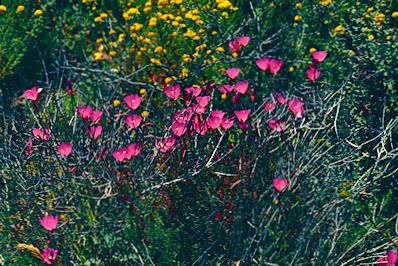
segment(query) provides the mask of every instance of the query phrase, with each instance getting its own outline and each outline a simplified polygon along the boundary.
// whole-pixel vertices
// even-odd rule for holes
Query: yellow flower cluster
[[[327,6],[331,4],[332,2],[332,0],[325,0],[321,1],[318,3],[322,6]]]

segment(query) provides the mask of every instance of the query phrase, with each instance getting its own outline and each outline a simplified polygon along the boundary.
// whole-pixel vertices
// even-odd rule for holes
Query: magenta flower
[[[206,108],[208,105],[211,99],[211,97],[209,96],[201,96],[196,98],[196,103],[197,101],[198,105],[204,108]]]
[[[85,120],[87,120],[91,119],[91,115],[93,110],[92,110],[91,106],[87,105],[89,106],[81,106],[77,107],[77,112],[80,117]]]
[[[164,88],[164,92],[166,95],[168,97],[174,100],[177,100],[179,97],[181,90],[180,85],[178,84],[175,84],[168,86]]]
[[[225,72],[229,78],[232,78],[230,79],[235,80],[239,74],[240,73],[240,69],[238,68],[230,68],[225,71]]]
[[[49,129],[42,129],[44,130],[39,129],[35,128],[37,129],[33,129],[32,132],[35,137],[41,140],[48,140],[50,138],[51,130]]]
[[[247,91],[249,87],[249,82],[247,81],[241,81],[237,82],[234,86],[234,88],[238,93],[242,94],[245,94]]]
[[[310,65],[308,70],[306,71],[306,75],[307,79],[311,81],[312,82],[316,82],[314,81],[318,79],[320,75],[320,71],[317,69],[315,65]]]
[[[33,152],[33,146],[31,138],[29,138],[26,143],[26,146],[24,151],[26,155],[31,155]]]
[[[172,150],[175,144],[176,140],[174,136],[170,137],[162,138],[162,139],[158,141],[157,146],[160,151],[164,153]]]
[[[112,151],[112,155],[117,161],[122,162],[125,160],[128,155],[128,151],[126,147],[123,146],[121,147],[113,152]]]
[[[172,130],[175,136],[180,137],[186,132],[187,128],[185,124],[177,122],[174,122],[172,126]]]
[[[256,60],[256,63],[257,67],[264,71],[266,71],[269,67],[270,58],[266,57],[262,57],[264,58],[260,58]]]
[[[138,128],[142,121],[142,117],[136,114],[131,114],[127,116],[125,120],[126,124],[131,127],[135,129]]]
[[[396,265],[394,264],[398,263],[398,251],[394,250],[388,250],[386,253],[388,265]]]
[[[139,106],[141,103],[141,98],[140,96],[135,94],[130,94],[132,95],[129,95],[124,98],[124,102],[133,110],[136,110]]]
[[[191,119],[193,114],[193,108],[189,107],[186,109],[180,109],[174,116],[174,121],[180,123],[184,124],[188,123]]]
[[[228,44],[229,47],[232,52],[239,53],[241,48],[242,48],[248,45],[249,41],[250,41],[250,37],[246,36],[239,36],[241,37],[237,37],[235,40]]]
[[[102,117],[103,112],[99,110],[95,110],[91,112],[90,119],[94,124],[98,124],[100,121]]]
[[[186,88],[185,91],[187,94],[191,94],[195,97],[199,96],[202,91],[202,89],[201,88],[193,87],[189,87],[191,88]]]
[[[210,115],[214,117],[221,118],[223,118],[225,114],[225,113],[226,112],[220,111],[214,110],[216,111],[212,111]]]
[[[88,135],[95,140],[96,139],[99,137],[102,132],[102,126],[100,125],[96,126],[93,126],[88,129]]]
[[[43,88],[36,86],[35,86],[30,89],[27,89],[23,94],[25,97],[33,102],[34,102],[38,101],[40,92],[44,89]]]
[[[247,121],[248,117],[251,112],[250,108],[245,110],[235,110],[234,113],[237,118],[239,122],[244,123]]]
[[[223,93],[229,93],[233,91],[234,87],[235,86],[227,85],[222,85],[220,86],[219,87],[219,91],[220,89],[221,93],[225,94]]]
[[[287,127],[285,125],[283,121],[279,119],[280,120],[270,120],[268,123],[269,126],[272,131],[275,131],[280,132],[285,131]]]
[[[57,227],[58,221],[58,215],[54,216],[52,215],[49,215],[45,216],[41,219],[39,221],[42,226],[47,230],[51,232]]]
[[[270,59],[269,64],[270,73],[273,75],[277,74],[279,72],[283,65],[283,62],[279,60],[275,59]]]
[[[232,118],[224,117],[222,119],[221,127],[225,130],[229,129],[230,128],[234,125],[234,120]]]
[[[240,46],[244,47],[247,46],[250,40],[250,37],[246,36],[240,36],[236,38],[236,40]]]
[[[135,157],[139,155],[142,149],[142,146],[136,143],[132,143],[126,147],[127,149],[126,159],[130,160],[132,158],[130,157]]]
[[[192,120],[192,125],[195,132],[201,135],[205,135],[207,132],[208,128],[206,123],[201,115],[196,115]]]
[[[311,54],[313,58],[315,63],[318,64],[319,64],[325,60],[328,54],[327,52],[323,51],[314,51],[316,52],[312,52]]]
[[[223,120],[223,118],[225,114],[225,112],[219,111],[212,111],[210,115],[206,121],[207,125],[212,129],[214,129],[218,128],[221,124]]]
[[[57,150],[59,154],[65,157],[68,157],[72,151],[72,145],[71,143],[63,142],[65,143],[61,143],[58,147]]]
[[[288,101],[288,107],[289,109],[293,114],[298,119],[303,117],[305,111],[304,110],[303,106],[303,102],[299,100],[295,99]]]
[[[276,96],[276,100],[282,105],[286,104],[285,103],[285,98],[282,94],[278,93]]]
[[[268,112],[269,113],[271,113],[275,108],[276,107],[276,103],[275,102],[267,101],[262,105],[262,106],[264,110]]]
[[[284,178],[274,178],[273,181],[273,185],[275,189],[279,192],[282,192],[288,185],[288,180]]]
[[[41,251],[42,260],[46,263],[50,265],[54,264],[58,255],[58,250],[51,248],[45,248],[45,249]]]

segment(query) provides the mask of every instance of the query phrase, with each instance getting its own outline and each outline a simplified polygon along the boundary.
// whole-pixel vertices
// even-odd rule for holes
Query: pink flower
[[[386,253],[388,265],[390,265],[390,264],[394,266],[397,262],[398,264],[398,251],[394,250],[388,250]]]
[[[304,114],[303,102],[299,100],[295,99],[288,101],[288,106],[289,110],[293,113],[296,118],[302,118]]]
[[[192,123],[192,125],[196,133],[201,134],[199,135],[204,135],[206,134],[208,129],[207,125],[202,116],[197,115],[193,118]]]
[[[282,105],[286,104],[285,103],[285,99],[282,94],[278,93],[276,96],[276,100]]]
[[[320,75],[320,71],[317,69],[315,65],[310,65],[308,70],[306,71],[306,75],[307,79],[311,81],[312,82],[316,82],[314,81],[318,79]]]
[[[283,62],[279,60],[275,59],[270,59],[269,63],[270,73],[274,75],[278,73],[282,67],[283,66]]]
[[[158,141],[157,146],[160,151],[164,153],[169,151],[173,149],[174,146],[176,141],[175,137],[171,136],[173,137],[167,137],[162,139]]]
[[[54,264],[56,259],[58,255],[58,250],[50,248],[45,248],[45,249],[41,251],[42,260],[46,263],[50,265]]]
[[[244,47],[247,46],[250,40],[250,37],[246,36],[240,36],[236,38],[236,40],[240,46]]]
[[[223,93],[229,93],[233,91],[234,87],[235,86],[227,85],[222,85],[220,86],[219,87],[219,91],[220,89],[221,93],[225,94]]]
[[[201,96],[196,98],[196,103],[197,101],[198,105],[204,108],[206,108],[210,101],[211,97],[209,96]]]
[[[92,110],[91,106],[81,106],[77,107],[77,112],[80,117],[85,120],[91,119],[91,115],[93,110]]]
[[[241,94],[245,94],[247,91],[249,87],[249,82],[247,81],[240,81],[234,85],[234,87],[237,92]]]
[[[234,80],[236,79],[240,72],[240,69],[238,68],[230,68],[225,71],[225,72],[229,78],[233,79]]]
[[[127,148],[123,146],[121,147],[113,152],[112,151],[112,155],[117,161],[122,162],[126,159],[128,152]]]
[[[241,52],[240,51],[240,47],[239,44],[237,40],[234,40],[228,44],[228,46],[232,52],[237,53]]]
[[[280,120],[270,120],[268,123],[269,126],[272,131],[274,131],[281,132],[286,130],[286,127],[283,121],[279,119]]]
[[[264,58],[260,58],[256,60],[256,64],[261,70],[266,71],[269,67],[270,58],[266,57],[262,57]]]
[[[238,37],[233,41],[228,44],[229,47],[232,52],[238,53],[240,52],[240,48],[247,46],[250,40],[250,37],[246,36],[241,36],[239,37]]]
[[[235,110],[234,113],[236,117],[237,117],[239,122],[244,123],[247,121],[248,117],[251,112],[250,108],[245,110]]]
[[[26,143],[26,146],[24,151],[26,155],[31,155],[33,152],[32,146],[33,147],[31,138],[30,137]]]
[[[72,145],[71,143],[63,142],[65,143],[61,143],[58,147],[57,150],[59,154],[65,157],[68,157],[72,151]]]
[[[126,124],[131,127],[135,129],[138,128],[141,123],[142,119],[142,117],[136,114],[131,114],[127,116],[125,120]]]
[[[136,110],[139,106],[141,103],[141,98],[140,96],[135,94],[130,94],[132,95],[127,96],[124,98],[124,102],[133,110]]]
[[[176,122],[172,124],[172,130],[175,136],[180,137],[186,132],[187,128],[185,125],[185,124],[180,123]]]
[[[324,61],[328,54],[327,52],[323,51],[314,51],[316,52],[312,52],[311,54],[316,64],[319,64]]]
[[[88,129],[88,133],[90,137],[94,139],[94,140],[98,138],[102,132],[102,126],[100,125],[96,126],[93,126]]]
[[[210,115],[206,121],[207,125],[212,129],[214,129],[218,128],[221,124],[223,120],[223,116],[225,115],[225,112],[219,111],[212,111]]]
[[[383,257],[378,258],[376,262],[378,263],[378,266],[387,266],[387,257],[383,256]],[[394,264],[393,266],[395,266]]]
[[[126,147],[127,151],[126,156],[125,158],[129,160],[132,158],[130,157],[134,157],[139,155],[142,149],[142,146],[138,144],[134,143],[132,143]]]
[[[95,124],[98,124],[102,117],[103,112],[99,110],[94,110],[96,111],[92,111],[90,116],[90,120]]]
[[[27,89],[23,94],[25,97],[33,102],[36,102],[39,98],[39,93],[44,89],[37,86],[35,86],[30,89]]]
[[[35,137],[41,140],[48,140],[50,138],[51,130],[49,129],[42,129],[44,130],[39,129],[35,128],[37,129],[33,129],[32,132]]]
[[[276,105],[276,103],[275,102],[267,101],[263,104],[262,108],[263,106],[263,109],[269,113],[270,113],[275,109]]]
[[[273,181],[273,185],[275,189],[279,192],[283,191],[288,185],[288,180],[284,178],[274,178]]]
[[[202,89],[201,88],[193,87],[189,87],[191,88],[186,88],[185,91],[187,94],[191,94],[195,97],[199,96],[202,91]]]
[[[166,95],[168,97],[174,100],[177,100],[179,97],[181,90],[180,85],[178,84],[174,84],[164,88],[164,92]]]
[[[54,216],[52,215],[49,215],[45,216],[41,219],[39,221],[42,226],[47,230],[51,232],[57,227],[58,221],[58,215]]]
[[[210,115],[214,117],[221,118],[223,118],[225,114],[225,113],[226,112],[220,111],[214,110],[216,111],[212,111]]]
[[[225,130],[226,130],[233,126],[234,124],[234,120],[232,118],[224,117],[222,119],[221,127]]]

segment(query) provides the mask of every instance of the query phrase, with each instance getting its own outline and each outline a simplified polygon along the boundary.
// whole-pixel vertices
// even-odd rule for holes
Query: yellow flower
[[[117,52],[115,51],[110,51],[109,54],[111,57],[115,57],[117,54]]]
[[[35,16],[39,16],[43,15],[43,11],[39,9],[35,11],[34,14]]]
[[[213,35],[217,35],[219,33],[216,31],[212,31],[211,34]]]
[[[143,117],[148,117],[149,116],[149,112],[147,111],[143,111],[141,114],[142,117],[145,118]]]
[[[369,41],[370,40],[374,40],[375,36],[374,38],[374,34],[373,36],[372,34],[368,36]]]
[[[348,54],[352,56],[353,55],[355,55],[355,52],[352,50],[348,50]]]
[[[220,53],[226,52],[224,51],[226,50],[222,47],[217,47],[215,50]]]
[[[394,12],[392,14],[393,19],[394,18],[398,18],[398,11]]]
[[[102,52],[98,52],[94,53],[94,60],[97,61],[103,60],[105,56],[104,55]]]
[[[228,18],[228,14],[229,16],[228,12],[224,11],[224,13],[223,11],[221,15],[226,18]]]
[[[185,78],[188,77],[188,72],[189,72],[187,68],[183,68],[181,71],[180,76],[181,78]]]
[[[20,4],[17,8],[16,13],[19,13],[24,11],[25,9],[25,7],[21,5]]]
[[[331,4],[333,2],[330,0],[323,0],[325,1],[321,1],[318,3],[322,6],[326,6]]]
[[[374,18],[374,20],[381,23],[385,21],[385,14],[381,13],[378,13]]]
[[[94,20],[95,23],[101,22],[102,21],[101,17],[95,17]]]
[[[291,66],[289,69],[289,72],[294,72],[295,68],[294,70],[294,67]]]
[[[0,12],[6,12],[7,11],[7,7],[4,5],[0,5]]]
[[[293,18],[295,19],[293,20],[297,22],[302,20],[302,16],[298,15],[297,15]]]
[[[310,48],[309,51],[311,53],[315,52],[316,50],[317,52],[316,48]]]
[[[160,53],[164,52],[164,50],[162,46],[158,46],[154,49],[154,53]]]
[[[173,21],[172,24],[173,26],[177,27],[179,24],[179,22],[177,21]]]
[[[227,99],[227,94],[225,93],[224,92],[221,96],[222,101],[223,100]]]
[[[338,27],[337,25],[333,31],[334,36],[335,35],[337,34],[341,34],[345,32],[345,28],[341,25],[338,25]]]
[[[100,16],[102,19],[108,18],[108,14],[106,13],[101,13]]]
[[[386,35],[386,40],[388,40],[388,41],[392,39],[392,38],[389,34],[387,37]]]
[[[145,88],[141,88],[143,89],[140,89],[139,93],[142,95],[146,93],[146,89]]]
[[[121,103],[121,101],[117,99],[116,98],[113,102],[113,106],[116,107],[120,105]]]
[[[296,9],[298,9],[302,7],[302,3],[296,3],[295,6]]]

